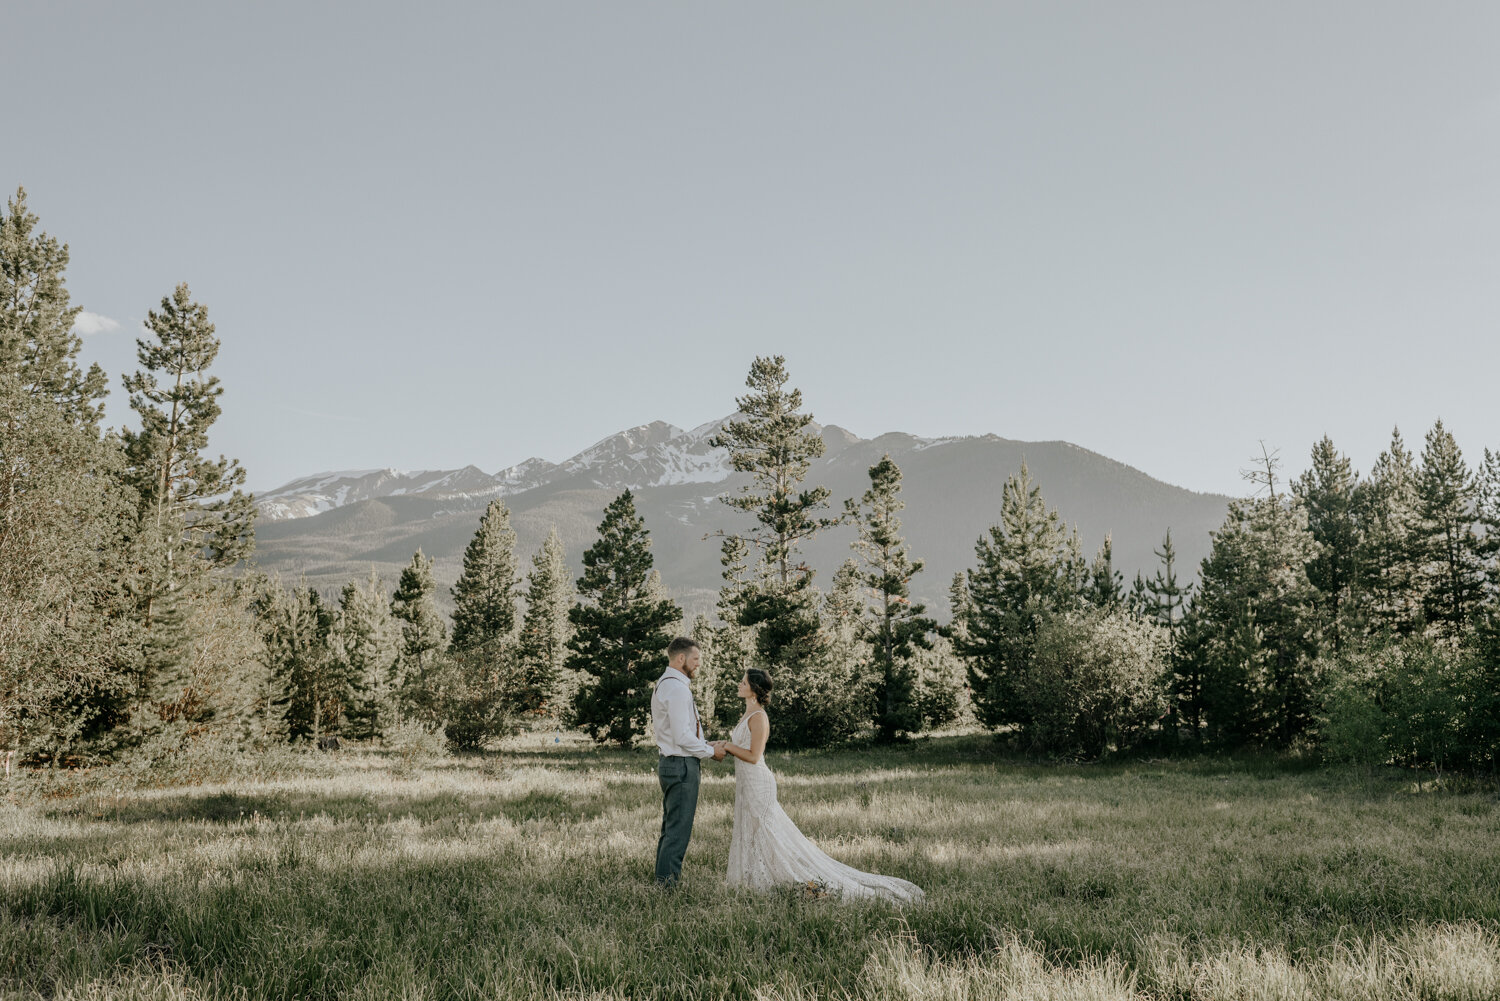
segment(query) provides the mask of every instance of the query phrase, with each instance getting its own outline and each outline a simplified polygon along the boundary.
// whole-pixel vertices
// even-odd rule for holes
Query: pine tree
[[[949,586],[948,595],[950,622],[943,633],[950,638],[956,640],[967,635],[966,618],[970,611],[972,603],[968,588],[966,573],[962,570],[955,573]]]
[[[683,617],[675,603],[653,595],[652,568],[649,534],[635,508],[633,496],[628,489],[608,505],[598,530],[599,540],[583,554],[584,573],[577,583],[578,600],[568,614],[575,631],[568,641],[567,668],[587,673],[592,679],[581,684],[574,699],[574,721],[599,743],[609,741],[628,748],[644,730],[649,715],[652,684],[666,666],[665,650],[672,638],[667,629]]]
[[[875,697],[875,687],[881,674],[874,666],[871,645],[875,626],[870,617],[861,567],[857,559],[849,558],[833,573],[829,592],[823,601],[821,613],[824,640],[821,651],[827,662],[835,665],[850,676],[849,695],[858,698],[861,703],[859,713],[862,723],[875,718],[880,707]]]
[[[1152,617],[1154,608],[1144,575],[1141,571],[1137,571],[1129,592],[1125,595],[1123,600],[1128,611],[1135,616],[1148,619]]]
[[[716,661],[714,703],[717,722],[727,729],[737,723],[741,709],[736,693],[738,682],[748,668],[755,666],[756,650],[755,627],[742,625],[742,614],[750,586],[747,572],[748,546],[742,538],[727,535],[720,548],[723,583],[715,606],[722,623],[713,626],[713,648]]]
[[[277,586],[272,588],[262,613],[266,654],[270,666],[285,688],[288,698],[284,717],[292,738],[305,737],[314,741],[339,730],[344,714],[351,705],[353,694],[348,676],[329,646],[335,618],[333,610],[323,603],[317,591],[304,585],[288,590]]]
[[[204,307],[192,301],[187,285],[179,284],[172,295],[163,298],[160,312],[149,311],[146,325],[155,340],[137,339],[137,357],[142,369],[123,379],[142,429],[122,432],[128,464],[128,480],[139,496],[140,538],[144,557],[142,600],[145,623],[150,627],[155,603],[187,580],[211,568],[230,567],[253,550],[253,525],[256,513],[252,497],[240,491],[246,475],[235,460],[205,457],[209,429],[222,412],[218,400],[223,391],[216,376],[205,376],[220,347]]]
[[[574,596],[573,583],[569,576],[563,544],[554,526],[535,557],[527,579],[526,611],[521,632],[519,654],[522,676],[516,704],[521,711],[552,712],[565,694],[562,689],[567,651],[566,643],[571,630],[568,615]]]
[[[869,609],[862,593],[863,577],[859,561],[852,557],[845,560],[833,575],[829,592],[823,603],[823,612],[827,631],[837,639],[845,641],[863,638],[871,627],[866,617]]]
[[[1479,554],[1484,561],[1487,586],[1486,602],[1490,618],[1500,614],[1500,451],[1493,452],[1486,447],[1477,479],[1477,520],[1483,532]]]
[[[1307,526],[1307,515],[1299,500],[1277,492],[1276,459],[1267,453],[1263,470],[1246,476],[1268,488],[1266,497],[1232,502],[1224,524],[1213,535],[1212,551],[1202,564],[1199,594],[1190,611],[1185,647],[1200,660],[1195,666],[1203,674],[1202,701],[1210,729],[1225,742],[1287,745],[1305,729],[1310,719],[1317,680],[1312,673],[1317,650],[1315,607],[1316,591],[1308,580],[1306,567],[1320,552]]]
[[[461,575],[452,590],[455,603],[450,651],[451,661],[443,686],[443,714],[449,745],[458,750],[478,750],[511,728],[514,712],[527,698],[520,682],[515,639],[517,571],[515,549],[516,538],[505,503],[498,498],[491,501],[465,553]]]
[[[868,470],[871,485],[859,502],[846,501],[846,512],[859,530],[853,547],[863,561],[856,571],[858,580],[871,598],[872,621],[868,637],[873,651],[875,722],[879,739],[889,742],[906,733],[920,731],[922,724],[921,705],[913,659],[915,651],[930,649],[937,623],[925,615],[925,605],[910,599],[910,579],[923,569],[924,561],[911,559],[901,532],[899,513],[903,508],[900,469],[888,454]]]
[[[8,201],[8,213],[0,219],[0,375],[11,375],[26,394],[59,407],[66,422],[97,433],[108,380],[97,363],[84,374],[75,362],[83,343],[72,327],[82,307],[71,306],[63,272],[69,262],[69,247],[35,228],[40,219],[28,210],[24,188]]]
[[[653,568],[647,576],[646,591],[646,597],[649,602],[660,604],[670,604],[674,609],[678,607],[672,599],[659,570]],[[679,608],[677,618],[666,623],[664,627],[675,636],[681,631],[682,623],[682,614]]]
[[[705,728],[704,735],[708,739],[710,726],[719,716],[718,698],[725,687],[725,679],[721,677],[725,666],[718,656],[718,630],[708,616],[699,613],[694,618],[692,627],[688,634],[699,646],[700,656],[700,667],[694,683],[694,696],[701,720]],[[742,675],[735,676],[736,688],[738,680]]]
[[[1452,637],[1463,637],[1471,626],[1483,596],[1484,574],[1481,544],[1474,531],[1478,490],[1454,438],[1439,420],[1427,435],[1417,479],[1418,550],[1422,552],[1426,617],[1442,634]]]
[[[873,668],[870,640],[873,634],[859,561],[850,557],[833,574],[829,591],[822,603],[820,641],[796,678],[796,685],[784,685],[778,676],[773,741],[779,746],[811,747],[838,743],[866,730],[876,714],[875,686],[880,676]]]
[[[966,573],[967,599],[954,636],[955,651],[965,660],[977,717],[988,727],[1014,725],[1024,730],[1034,717],[1032,681],[1029,675],[1037,630],[1049,617],[1075,609],[1082,603],[1087,569],[1075,534],[1066,531],[1057,512],[1048,508],[1024,463],[1019,475],[1008,478],[1002,494],[1001,521],[976,542],[977,565]]]
[[[206,579],[181,604],[190,611],[182,654],[175,659],[175,672],[158,676],[158,683],[148,702],[154,716],[163,723],[163,738],[175,725],[179,744],[185,751],[205,741],[230,750],[261,750],[286,739],[284,686],[265,663],[264,624],[258,617],[258,600],[264,592],[264,579],[254,574],[245,577]]]
[[[462,572],[451,592],[455,602],[451,648],[456,652],[470,650],[510,636],[516,623],[515,590],[518,583],[515,552],[516,536],[510,524],[510,514],[503,501],[498,498],[490,502],[477,530],[465,552]]]
[[[378,574],[372,569],[364,585],[351,580],[343,588],[338,615],[329,644],[351,680],[354,696],[353,704],[348,712],[351,736],[361,739],[380,737],[395,715],[395,669],[398,652],[398,630],[391,615],[389,602]]]
[[[432,572],[432,561],[418,550],[402,573],[391,601],[391,614],[398,624],[401,636],[397,663],[399,700],[403,708],[435,723],[438,713],[436,685],[440,654],[446,644],[446,629],[434,602],[435,584]]]
[[[1316,602],[1320,617],[1334,651],[1342,650],[1345,642],[1345,624],[1359,570],[1360,532],[1356,506],[1359,478],[1348,458],[1340,454],[1326,434],[1313,448],[1310,467],[1291,487],[1307,512],[1309,529],[1320,547],[1319,554],[1307,567],[1308,580],[1318,591]]]
[[[1188,721],[1195,739],[1201,739],[1202,702],[1202,678],[1198,659],[1181,656],[1182,627],[1193,588],[1193,583],[1181,584],[1176,575],[1176,553],[1168,528],[1161,549],[1153,551],[1161,564],[1149,582],[1138,573],[1131,601],[1137,613],[1163,627],[1167,638],[1166,658],[1172,673],[1168,681],[1169,713],[1166,725],[1169,734],[1176,733],[1180,718]]]
[[[1422,577],[1416,467],[1412,454],[1405,448],[1399,429],[1395,429],[1390,447],[1377,458],[1367,482],[1356,492],[1358,517],[1364,529],[1357,563],[1360,595],[1368,619],[1377,631],[1400,636],[1412,635],[1422,627],[1425,597]]]
[[[1123,603],[1124,597],[1122,588],[1123,576],[1113,568],[1112,555],[1112,536],[1107,535],[1090,568],[1089,575],[1089,584],[1085,596],[1087,601],[1095,607],[1104,610],[1117,608]]]
[[[119,535],[132,515],[129,498],[117,488],[118,454],[88,428],[75,424],[64,407],[30,392],[14,374],[0,372],[0,752],[10,747],[47,753],[52,760],[75,742],[125,723],[129,701],[136,690],[135,666],[139,639],[120,581],[127,574]]]
[[[1166,629],[1169,637],[1169,648],[1173,647],[1194,585],[1190,582],[1184,585],[1179,583],[1176,573],[1176,553],[1172,542],[1170,528],[1164,536],[1162,548],[1153,552],[1161,564],[1156,573],[1149,581],[1143,581],[1142,589],[1148,596],[1146,603],[1148,616]]]
[[[738,613],[740,625],[756,628],[757,651],[773,672],[784,699],[818,644],[817,598],[812,588],[813,571],[800,557],[800,546],[839,521],[815,514],[827,505],[829,490],[823,486],[801,488],[812,460],[822,455],[826,446],[819,435],[809,428],[813,415],[801,413],[801,390],[785,388],[788,379],[783,356],[755,358],[745,384],[752,392],[735,400],[745,419],[729,421],[708,443],[728,450],[732,469],[751,474],[751,481],[738,493],[721,498],[732,507],[753,514],[758,526],[738,537],[759,556],[753,577],[739,589],[743,591]]]

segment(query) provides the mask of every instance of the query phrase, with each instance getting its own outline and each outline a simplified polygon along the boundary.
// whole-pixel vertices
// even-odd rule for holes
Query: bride
[[[925,893],[912,883],[898,878],[862,872],[831,858],[804,836],[779,805],[775,777],[763,760],[771,725],[764,708],[773,686],[768,672],[750,668],[740,682],[737,693],[745,701],[746,713],[731,733],[731,740],[714,742],[736,758],[736,794],[727,881],[730,886],[744,885],[759,889],[788,884],[820,884],[847,897],[881,897],[904,902],[922,901]]]

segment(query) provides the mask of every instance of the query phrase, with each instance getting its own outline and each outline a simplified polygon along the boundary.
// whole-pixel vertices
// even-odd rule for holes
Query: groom
[[[723,760],[725,751],[717,751],[705,741],[690,685],[699,668],[701,654],[696,641],[679,636],[668,645],[668,667],[657,683],[652,699],[653,728],[659,751],[658,776],[663,795],[663,817],[657,850],[655,876],[658,883],[666,888],[675,886],[680,878],[683,859],[690,839],[700,784],[700,759]]]

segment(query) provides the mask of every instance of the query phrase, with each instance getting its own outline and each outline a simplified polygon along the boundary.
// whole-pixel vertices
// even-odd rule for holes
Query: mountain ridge
[[[652,538],[655,560],[669,590],[690,613],[712,611],[719,581],[719,546],[707,536],[750,527],[750,517],[720,501],[749,482],[749,475],[732,471],[725,450],[708,447],[707,440],[731,416],[686,430],[659,420],[609,435],[560,463],[532,458],[489,474],[473,464],[455,470],[332,470],[295,479],[256,498],[263,517],[257,528],[256,564],[263,570],[302,580],[332,595],[349,579],[376,570],[391,587],[416,548],[432,557],[443,604],[461,568],[462,554],[488,501],[503,496],[511,512],[523,561],[556,526],[576,573],[607,503],[623,489],[631,489]],[[1027,463],[1049,506],[1058,510],[1092,554],[1107,535],[1113,538],[1115,564],[1129,582],[1137,570],[1154,573],[1156,548],[1169,527],[1179,551],[1183,578],[1191,578],[1209,547],[1209,532],[1221,524],[1231,498],[1174,487],[1120,461],[1066,441],[1024,442],[992,434],[927,438],[893,430],[866,440],[837,425],[813,425],[825,442],[825,456],[811,463],[806,482],[831,489],[830,515],[840,512],[844,497],[859,497],[868,486],[868,468],[888,453],[903,470],[903,529],[914,557],[926,560],[927,570],[912,581],[913,595],[942,617],[952,574],[972,564],[974,542],[998,519],[1004,481]],[[803,550],[822,584],[849,554],[854,530],[841,525],[822,534]]]

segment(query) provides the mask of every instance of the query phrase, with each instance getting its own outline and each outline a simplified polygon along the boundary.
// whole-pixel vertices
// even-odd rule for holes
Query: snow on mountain
[[[362,500],[411,492],[412,482],[439,477],[444,474],[423,471],[414,473],[387,468],[375,470],[330,471],[295,480],[277,489],[257,496],[261,517],[272,521],[306,517]]]
[[[519,464],[503,469],[496,473],[494,478],[501,486],[501,493],[509,494],[523,492],[550,481],[559,469],[558,465],[533,456]]]
[[[727,450],[708,444],[726,422],[742,415],[733,415],[687,430],[659,421],[630,428],[601,440],[559,464],[534,457],[490,475],[472,464],[456,470],[403,471],[394,469],[331,471],[300,478],[256,497],[263,519],[271,522],[307,517],[352,503],[390,496],[415,496],[452,503],[451,511],[481,507],[494,497],[514,495],[546,485],[571,482],[579,486],[619,491],[697,483],[720,484],[732,475]],[[821,436],[825,444],[824,458],[830,460],[865,440],[842,427],[812,423],[808,428]],[[920,448],[962,439],[922,440],[895,434],[892,445],[897,452],[921,440]]]
[[[731,474],[726,450],[709,447],[708,440],[725,421],[715,420],[688,431],[660,421],[631,428],[604,439],[558,465],[536,457],[489,475],[471,464],[459,470],[398,471],[393,469],[326,472],[298,479],[256,497],[263,519],[277,521],[310,516],[351,503],[387,496],[418,496],[479,506],[496,496],[511,495],[570,478],[598,488],[620,490],[688,483],[718,483]]]

